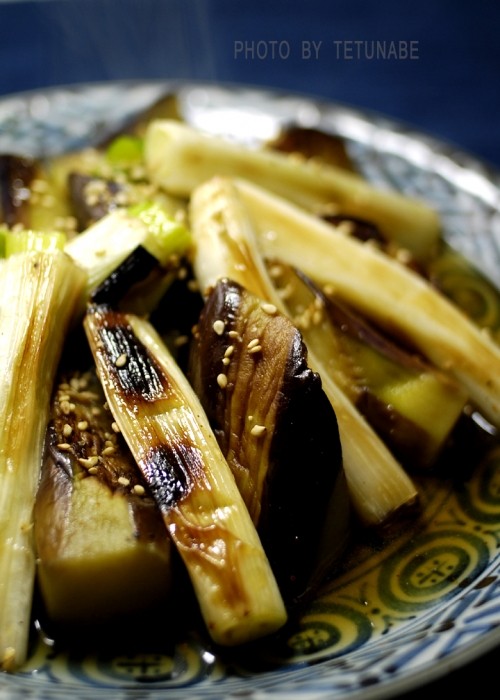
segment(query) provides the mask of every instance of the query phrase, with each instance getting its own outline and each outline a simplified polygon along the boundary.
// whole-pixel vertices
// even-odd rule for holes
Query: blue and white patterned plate
[[[166,645],[128,656],[110,652],[58,653],[42,641],[35,643],[26,665],[15,675],[0,675],[0,700],[72,698],[76,700],[98,700],[111,697],[117,700],[237,700],[318,700],[334,697],[338,700],[366,700],[391,697],[414,688],[459,663],[476,657],[500,644],[500,449],[494,449],[474,469],[472,475],[455,484],[432,477],[420,483],[424,511],[421,517],[383,545],[363,542],[352,568],[332,582],[286,634],[245,654],[222,658],[196,629]],[[369,180],[425,199],[441,213],[445,238],[494,280],[500,268],[500,176],[464,153],[383,118],[310,98],[234,86],[157,82],[125,83],[68,87],[0,99],[0,151],[46,156],[101,140],[168,91],[176,94],[183,117],[193,124],[252,145],[274,137],[282,124],[291,123],[328,130],[345,138],[352,156]]]

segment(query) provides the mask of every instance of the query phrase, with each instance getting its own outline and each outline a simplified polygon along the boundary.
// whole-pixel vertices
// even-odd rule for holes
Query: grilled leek
[[[422,277],[374,247],[340,233],[332,226],[302,211],[296,206],[245,181],[238,181],[237,189],[254,222],[262,254],[271,259],[279,259],[301,270],[321,285],[329,285],[335,294],[391,333],[409,343],[443,372],[450,374],[464,389],[480,412],[496,426],[500,426],[500,347],[448,299],[441,294]]]
[[[154,120],[146,131],[144,149],[145,166],[151,181],[173,195],[188,197],[195,188],[205,181],[217,175],[227,177],[244,177],[308,210],[316,212],[333,205],[338,213],[360,216],[377,224],[387,237],[397,241],[401,246],[410,250],[420,259],[431,256],[441,236],[439,217],[431,208],[421,202],[392,191],[377,189],[361,177],[340,167],[297,159],[276,151],[250,149],[221,138],[207,135],[185,124],[169,120]]]
[[[17,234],[7,234],[7,249],[13,241],[18,250],[0,263],[0,311],[3,331],[0,336],[0,354],[3,369],[0,384],[0,433],[2,442],[0,457],[0,667],[10,672],[25,661],[29,635],[32,598],[35,575],[35,555],[33,543],[32,514],[39,475],[52,386],[65,334],[85,286],[85,273],[62,251],[53,245],[53,238],[25,232],[17,245]]]
[[[160,514],[122,437],[113,430],[113,418],[106,406],[103,390],[93,370],[64,372],[59,378],[53,398],[44,458],[34,511],[34,531],[38,563],[37,568],[39,585],[46,613],[51,623],[67,628],[76,623],[79,627],[110,625],[135,618],[141,613],[157,609],[167,601],[171,585],[171,543]]]
[[[184,254],[190,245],[190,233],[182,223],[177,222],[167,215],[158,204],[147,202],[141,205],[111,212],[67,243],[66,252],[86,270],[88,275],[87,296],[115,270],[137,246],[141,245],[158,260],[160,265],[167,265],[170,260]]]
[[[189,573],[207,629],[215,642],[222,645],[235,645],[274,632],[286,622],[286,610],[274,576],[253,523],[194,391],[153,328],[148,322],[130,314],[121,314],[105,306],[89,306],[84,325],[108,402],[117,424],[129,446],[161,511],[167,528]]]
[[[344,551],[350,536],[350,504],[342,461],[342,454],[336,416],[322,388],[320,376],[308,367],[306,349],[299,332],[289,319],[235,282],[222,279],[209,296],[196,326],[190,364],[190,378],[205,410],[261,538],[286,602],[307,596],[324,577],[325,571],[330,573]]]
[[[255,295],[272,304],[286,316],[288,311],[275,288],[260,254],[251,221],[231,181],[221,178],[214,178],[196,189],[191,198],[190,215],[194,254],[193,266],[203,293],[207,294],[220,278],[227,277],[239,283]],[[344,467],[353,504],[361,520],[369,525],[377,525],[387,520],[400,510],[414,506],[418,498],[417,490],[401,466],[354,406],[322,361],[318,359],[315,348],[308,344],[309,366],[321,376],[324,390],[336,412],[341,438]]]
[[[329,368],[346,394],[395,455],[410,469],[427,469],[434,466],[465,406],[468,396],[456,382],[392,339],[352,309],[329,296],[302,273],[293,270],[283,263],[270,265],[275,283],[306,342],[314,347],[324,366]]]

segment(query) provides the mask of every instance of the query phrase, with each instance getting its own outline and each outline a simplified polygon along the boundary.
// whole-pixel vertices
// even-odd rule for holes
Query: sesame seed
[[[122,476],[118,478],[118,482],[120,485],[127,486],[130,484],[130,480],[126,477]]]
[[[227,333],[229,337],[241,340],[241,339],[238,332],[235,330],[231,330]]]
[[[58,398],[60,403],[65,402],[69,402],[70,400],[70,395],[65,393],[64,394],[60,394]]]
[[[145,489],[142,485],[138,484],[135,484],[132,490],[133,492],[134,493],[141,496],[145,494]]]
[[[227,387],[228,380],[226,375],[222,373],[220,373],[217,377],[217,382],[219,386],[219,387],[223,389]]]
[[[70,424],[66,423],[63,427],[63,433],[64,437],[68,437],[72,434],[73,430],[72,426]]]
[[[225,357],[222,359],[222,363],[224,366],[228,366],[230,363],[230,359],[229,357]]]
[[[267,430],[265,426],[256,424],[252,428],[250,432],[252,436],[256,437],[260,437],[264,435],[266,431]]]
[[[250,348],[249,348],[248,352],[251,354],[255,354],[261,352],[262,348],[262,346],[260,345],[255,345]]]
[[[65,400],[61,402],[60,403],[60,407],[63,414],[68,415],[72,410],[72,405],[75,406],[66,400]]]
[[[262,310],[266,313],[270,315],[273,315],[277,313],[277,307],[273,304],[267,303],[265,303],[261,305]]]
[[[120,429],[117,423],[115,422],[113,422],[111,426],[113,431],[116,433],[120,433]]]
[[[112,445],[105,447],[102,451],[102,456],[108,456],[114,454],[115,452],[116,451],[114,446]]]
[[[222,335],[224,331],[225,327],[225,322],[219,319],[213,323],[213,329],[217,335]]]
[[[59,443],[57,446],[58,449],[62,451],[67,451],[71,448],[70,444],[66,443]]]
[[[177,347],[181,347],[185,345],[189,342],[189,337],[186,335],[180,335],[176,337],[174,341],[174,345]]]
[[[247,348],[250,349],[260,344],[260,340],[258,338],[254,338],[248,343]]]
[[[88,469],[96,466],[98,462],[98,457],[96,456],[92,456],[88,458],[79,458],[78,461],[81,465]]]
[[[87,430],[88,426],[88,422],[86,421],[81,421],[77,423],[77,426],[79,430],[83,431]]]
[[[88,474],[94,475],[98,473],[98,470],[96,466],[95,466],[88,468]]]
[[[229,358],[233,353],[235,348],[234,345],[229,345],[226,349],[224,355],[224,357]]]
[[[115,366],[119,368],[124,367],[128,361],[128,357],[126,353],[122,353],[115,361]]]

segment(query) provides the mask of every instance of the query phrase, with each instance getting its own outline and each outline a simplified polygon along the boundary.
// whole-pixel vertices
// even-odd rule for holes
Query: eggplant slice
[[[349,531],[350,507],[343,467],[340,439],[335,413],[322,388],[320,376],[307,366],[307,349],[297,328],[270,304],[266,304],[234,281],[224,279],[219,281],[208,297],[195,330],[190,361],[190,379],[200,398],[258,531],[283,595],[288,604],[301,599],[317,585],[345,549]]]
[[[46,612],[51,622],[59,626],[110,624],[161,609],[168,599],[171,586],[172,545],[157,506],[122,436],[118,434],[94,368],[84,372],[70,371],[59,377],[53,399],[46,441],[45,457],[35,507],[35,538],[38,556],[38,576]]]

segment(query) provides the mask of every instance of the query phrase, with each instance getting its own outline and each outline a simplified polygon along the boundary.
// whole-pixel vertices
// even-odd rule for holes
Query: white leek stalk
[[[231,181],[215,177],[195,190],[191,199],[190,212],[192,233],[194,240],[194,268],[202,292],[214,285],[218,278],[227,277],[239,283],[258,296],[276,306],[282,313],[289,315],[270,278],[259,252],[250,219]],[[324,390],[336,412],[341,438],[344,466],[352,500],[360,518],[369,525],[380,524],[401,508],[413,504],[417,498],[416,488],[401,466],[346,396],[322,362],[317,357],[313,346],[308,345],[308,359],[310,367],[321,375]]]
[[[207,135],[185,124],[171,120],[152,121],[146,132],[144,150],[145,164],[151,181],[171,194],[188,197],[197,186],[214,176],[237,177],[245,178],[311,211],[317,211],[333,205],[341,214],[362,217],[378,225],[385,235],[413,253],[418,258],[427,258],[433,252],[440,237],[441,228],[437,213],[424,203],[393,191],[376,188],[360,176],[336,166],[297,159],[280,152],[261,149],[251,149],[219,137]]]
[[[91,306],[85,318],[85,327],[110,409],[160,508],[165,524],[190,576],[209,633],[218,644],[227,645],[243,643],[276,631],[287,621],[285,607],[269,562],[230,469],[220,449],[199,401],[190,384],[151,325],[137,316],[115,312],[106,307]]]
[[[32,539],[33,509],[39,476],[53,380],[68,326],[85,284],[85,273],[61,250],[51,248],[49,236],[48,250],[37,250],[37,244],[26,252],[16,252],[0,263],[0,358],[2,369],[0,381],[0,613],[0,668],[11,671],[24,662],[27,652],[35,571],[35,553]]]
[[[237,188],[254,222],[263,255],[271,259],[279,259],[298,268],[322,285],[330,285],[336,295],[388,330],[409,341],[433,364],[456,379],[463,387],[481,412],[496,426],[500,426],[500,347],[450,301],[443,296],[423,278],[373,246],[344,235],[331,226],[306,213],[283,199],[245,181],[238,181]]]
[[[141,245],[159,261],[160,265],[165,266],[173,256],[179,256],[185,253],[190,244],[190,234],[184,225],[167,216],[157,203],[146,203],[129,209],[117,209],[108,214],[67,243],[65,250],[75,261],[87,271],[88,278],[87,287],[87,296],[113,272],[137,246]]]

